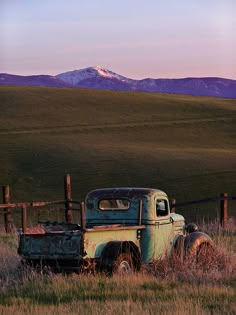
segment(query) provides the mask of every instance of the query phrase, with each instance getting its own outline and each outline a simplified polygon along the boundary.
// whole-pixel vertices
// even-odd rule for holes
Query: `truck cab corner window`
[[[164,216],[168,214],[168,204],[167,200],[162,200],[158,199],[156,202],[156,216]]]

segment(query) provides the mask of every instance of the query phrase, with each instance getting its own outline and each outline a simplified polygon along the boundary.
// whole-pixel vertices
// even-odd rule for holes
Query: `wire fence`
[[[10,186],[3,186],[3,202],[0,206],[0,218],[0,226],[4,225],[6,233],[10,233],[13,229],[13,227],[26,226],[26,224],[30,226],[41,221],[55,221],[72,223],[79,223],[81,220],[81,201],[72,201],[71,194],[71,185],[70,176],[68,173],[64,178],[64,188],[65,198],[61,200],[32,202],[10,203]],[[229,202],[232,202],[236,200],[236,196],[229,196],[226,192],[219,195],[190,201],[178,202],[173,198],[170,203],[171,212],[177,212],[181,207],[181,213],[189,220],[193,219],[197,221],[205,219],[217,219],[223,228],[227,225],[228,217],[228,208]],[[192,207],[196,205],[210,204],[214,203],[213,210],[207,212],[205,208],[202,212],[197,209],[192,209]],[[30,215],[25,215],[28,211]]]

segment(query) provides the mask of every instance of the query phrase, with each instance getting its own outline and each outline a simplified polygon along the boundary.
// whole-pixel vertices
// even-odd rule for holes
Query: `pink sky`
[[[140,79],[145,77],[166,78],[210,76],[216,76],[236,79],[236,0],[184,0],[176,1],[168,0],[164,1],[152,0],[143,1],[139,0],[123,0],[117,1],[103,0],[99,1],[85,0],[72,0],[68,1],[58,0],[43,0],[39,1],[25,0],[0,0],[0,72],[25,75],[32,74],[56,74],[66,71],[99,65],[128,77]]]

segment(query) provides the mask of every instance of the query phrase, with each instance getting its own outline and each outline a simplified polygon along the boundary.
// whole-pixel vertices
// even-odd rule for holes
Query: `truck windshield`
[[[99,209],[102,210],[125,210],[129,209],[130,205],[130,204],[129,200],[123,199],[104,199],[99,201]]]

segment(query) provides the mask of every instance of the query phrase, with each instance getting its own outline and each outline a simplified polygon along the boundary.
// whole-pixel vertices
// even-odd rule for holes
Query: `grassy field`
[[[17,240],[15,236],[0,235],[0,314],[7,314],[80,314],[115,314],[120,315],[127,314],[135,314],[139,315],[148,314],[177,314],[181,315],[194,314],[207,314],[232,315],[236,313],[236,252],[235,229],[219,232],[215,226],[211,227],[212,236],[218,248],[212,259],[207,259],[207,264],[199,265],[188,262],[181,263],[177,260],[166,258],[151,265],[144,266],[139,273],[124,277],[118,276],[106,277],[100,274],[70,274],[66,275],[47,272],[42,273],[26,267],[19,269],[19,258],[16,254]]]
[[[12,201],[48,200],[61,199],[63,195],[63,175],[70,172],[72,179],[72,195],[74,199],[83,199],[88,191],[97,188],[112,186],[132,186],[155,187],[166,191],[170,197],[182,201],[214,196],[224,191],[236,196],[236,100],[151,93],[141,93],[31,87],[0,86],[0,145],[1,149],[0,162],[0,185],[10,184]],[[196,212],[200,211],[200,216],[208,218],[216,215],[219,202],[192,207],[191,211]],[[230,215],[235,215],[235,202],[230,202]],[[189,209],[184,208],[178,210],[186,216],[190,214]]]

